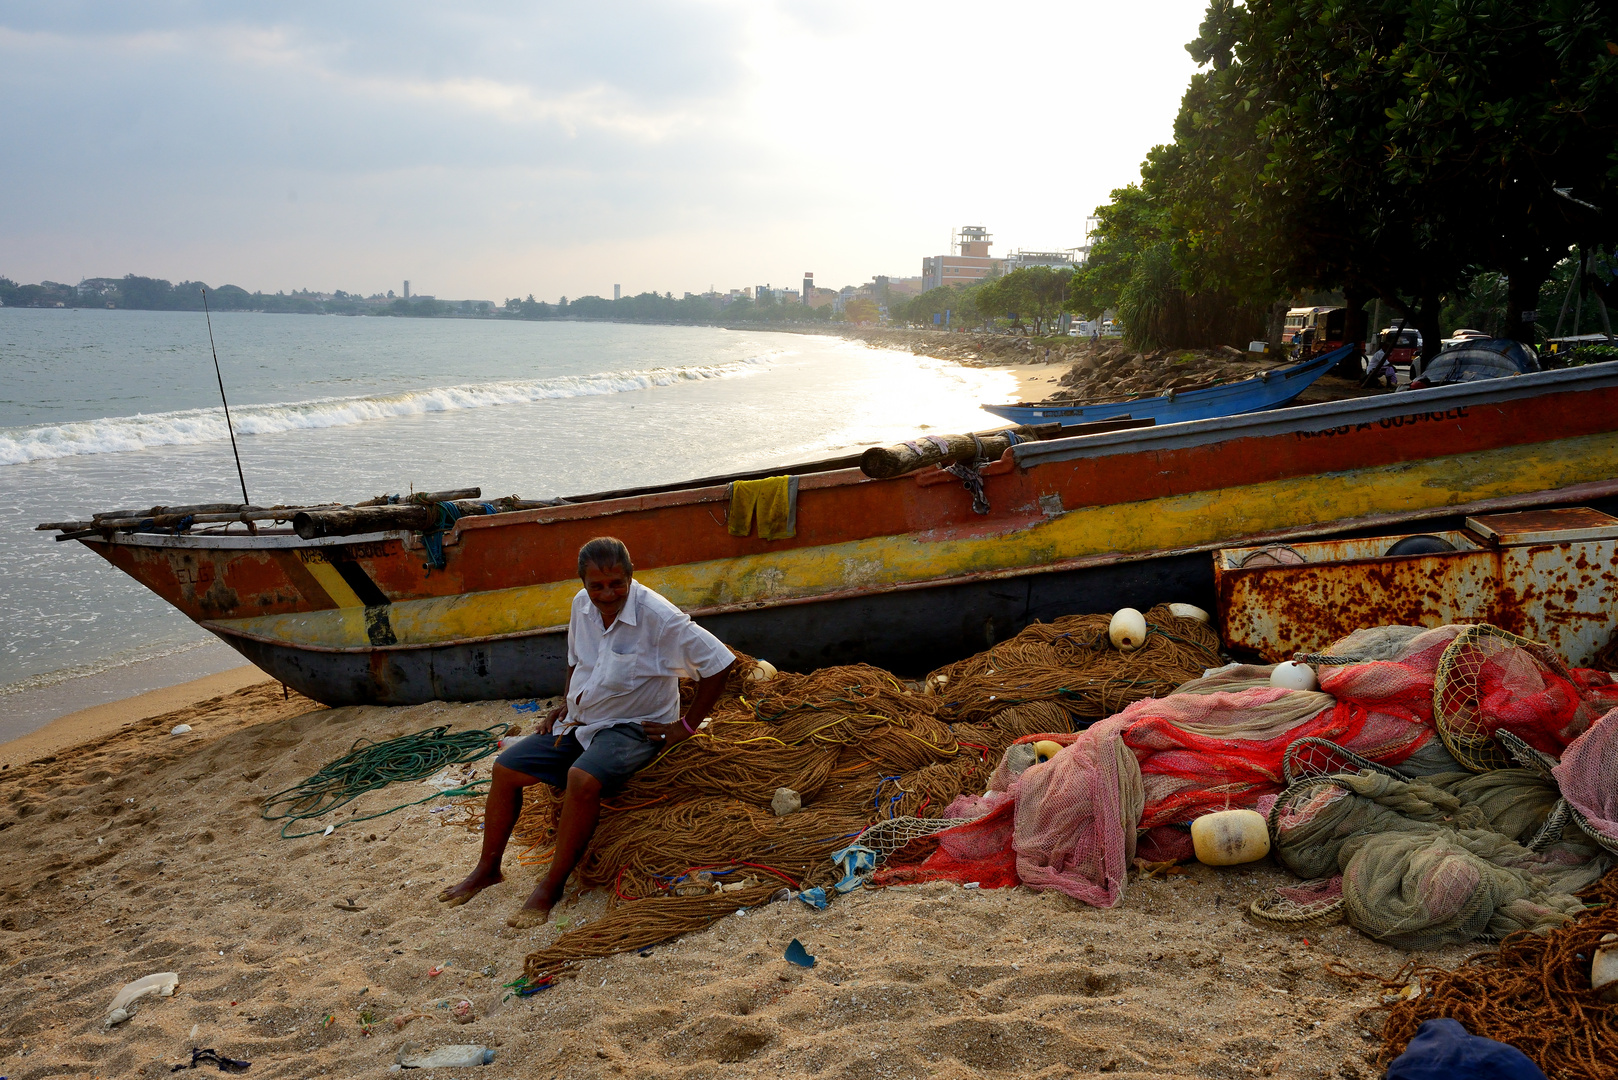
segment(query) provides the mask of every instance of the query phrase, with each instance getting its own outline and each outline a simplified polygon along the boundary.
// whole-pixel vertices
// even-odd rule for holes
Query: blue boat
[[[1193,388],[1156,397],[1103,403],[1066,405],[1059,402],[1038,404],[982,405],[984,410],[1019,424],[1035,425],[1056,422],[1066,426],[1127,417],[1137,421],[1149,419],[1159,425],[1229,416],[1278,408],[1291,403],[1316,380],[1352,353],[1352,344],[1301,361],[1289,367],[1266,371],[1244,381]]]

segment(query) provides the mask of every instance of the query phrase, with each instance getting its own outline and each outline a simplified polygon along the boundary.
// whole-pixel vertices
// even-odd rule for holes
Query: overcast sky
[[[828,287],[919,273],[923,256],[945,252],[952,226],[982,223],[996,236],[996,252],[1078,246],[1087,214],[1114,188],[1135,180],[1145,151],[1172,136],[1172,120],[1193,65],[1184,49],[1201,20],[1205,0],[857,3],[842,0],[573,3],[30,3],[0,2],[0,274],[25,282],[135,273],[260,289],[384,291],[410,278],[413,291],[459,300],[635,292],[794,284],[807,269]]]

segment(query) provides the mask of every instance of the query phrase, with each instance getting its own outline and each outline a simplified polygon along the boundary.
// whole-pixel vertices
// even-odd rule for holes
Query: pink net
[[[1064,749],[1045,763],[1032,766],[1012,780],[1002,767],[990,778],[991,793],[978,800],[957,799],[949,813],[988,809],[979,819],[936,834],[939,848],[918,865],[879,870],[873,884],[897,884],[925,880],[977,881],[985,888],[1025,884],[1037,889],[1057,889],[1097,907],[1116,905],[1132,858],[1141,805],[1140,776],[1135,760],[1121,739],[1123,720],[1117,716],[1098,722],[1082,733],[1028,737],[1019,741],[1050,737],[1064,743]],[[996,794],[996,787],[1005,787],[1007,794]]]
[[[1564,797],[1583,816],[1589,827],[1609,843],[1618,842],[1618,707],[1605,714],[1569,746],[1553,773]]]

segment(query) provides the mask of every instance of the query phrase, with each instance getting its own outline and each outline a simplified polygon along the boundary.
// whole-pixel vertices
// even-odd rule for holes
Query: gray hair
[[[633,565],[628,549],[623,542],[613,537],[599,537],[589,541],[580,548],[578,555],[578,577],[583,580],[587,565],[602,570],[622,568],[627,576],[633,577]]]

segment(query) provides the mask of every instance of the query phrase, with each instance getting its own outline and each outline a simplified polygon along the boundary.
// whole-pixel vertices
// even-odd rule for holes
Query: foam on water
[[[431,413],[535,403],[542,400],[620,394],[686,383],[743,376],[762,371],[768,356],[720,364],[654,368],[555,377],[537,380],[508,380],[404,391],[388,394],[314,399],[309,401],[236,406],[231,414],[237,436],[276,434],[295,430],[330,428]],[[207,408],[0,429],[0,465],[16,465],[44,459],[125,452],[153,447],[194,445],[228,438],[223,409]]]

